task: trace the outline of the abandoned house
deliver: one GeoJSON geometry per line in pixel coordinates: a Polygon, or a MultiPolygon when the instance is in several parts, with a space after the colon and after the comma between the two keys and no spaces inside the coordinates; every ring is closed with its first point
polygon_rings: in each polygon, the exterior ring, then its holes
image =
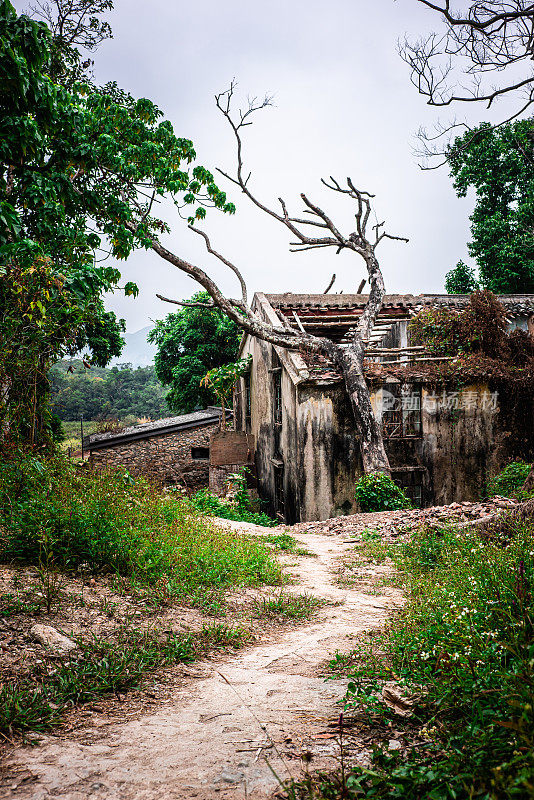
{"type": "Polygon", "coordinates": [[[111,432],[91,435],[84,439],[84,449],[89,452],[90,464],[97,468],[125,467],[133,475],[142,475],[165,484],[179,483],[192,492],[209,485],[210,437],[219,428],[221,409],[217,407],[210,407],[189,414],[156,420],[111,432]]]}
{"type": "MultiPolygon", "coordinates": [[[[393,373],[397,364],[413,364],[417,349],[410,347],[409,321],[420,309],[442,307],[465,309],[470,297],[462,295],[386,295],[368,346],[367,358],[381,364],[381,377],[369,382],[374,412],[381,423],[393,477],[418,507],[479,498],[489,477],[512,457],[534,457],[534,403],[528,403],[525,441],[522,452],[510,452],[509,416],[490,380],[480,379],[437,387],[424,372],[411,369],[409,383],[387,373],[386,363],[393,373]]],[[[241,357],[251,356],[251,369],[235,388],[235,428],[251,435],[259,494],[268,502],[270,510],[289,523],[324,519],[356,511],[354,484],[362,473],[361,458],[351,409],[342,378],[335,366],[322,356],[291,352],[245,334],[241,346],[241,357]]],[[[280,326],[280,319],[341,343],[347,340],[368,299],[367,295],[305,295],[256,293],[252,306],[262,319],[280,326]]],[[[512,295],[498,297],[506,309],[509,329],[520,328],[534,336],[534,295],[512,295]]]]}

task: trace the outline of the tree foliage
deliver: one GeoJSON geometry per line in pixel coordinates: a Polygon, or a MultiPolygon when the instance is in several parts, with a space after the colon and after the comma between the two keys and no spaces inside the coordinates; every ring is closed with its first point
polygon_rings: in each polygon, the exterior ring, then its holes
{"type": "Polygon", "coordinates": [[[469,294],[478,289],[478,282],[475,274],[475,270],[460,260],[453,269],[446,274],[445,279],[445,288],[448,294],[469,294]]]}
{"type": "Polygon", "coordinates": [[[247,358],[226,364],[209,370],[200,383],[201,387],[213,391],[222,409],[221,426],[222,431],[226,428],[226,424],[225,409],[231,405],[233,391],[238,379],[247,373],[251,369],[252,356],[249,354],[247,358]]]}
{"type": "Polygon", "coordinates": [[[82,415],[87,420],[108,417],[121,420],[130,415],[155,419],[167,416],[168,410],[164,395],[164,388],[158,380],[153,366],[133,368],[128,363],[108,369],[98,369],[84,370],[82,364],[78,361],[78,369],[72,373],[67,373],[64,361],[51,369],[50,376],[52,395],[52,410],[62,420],[70,421],[79,420],[82,415]]]}
{"type": "MultiPolygon", "coordinates": [[[[185,208],[190,220],[204,218],[206,204],[233,211],[208,170],[198,165],[188,171],[196,155],[190,140],[176,137],[170,122],[161,121],[161,111],[147,99],[136,100],[113,84],[100,89],[88,82],[80,83],[60,75],[54,61],[58,53],[58,43],[45,24],[17,14],[9,0],[0,0],[0,262],[4,265],[1,314],[15,323],[17,302],[10,304],[20,290],[25,296],[35,288],[35,276],[46,270],[46,281],[50,286],[49,294],[26,299],[29,304],[21,332],[20,348],[36,354],[34,362],[5,359],[0,367],[1,386],[8,387],[9,402],[0,410],[4,417],[16,396],[18,375],[34,372],[33,385],[45,389],[44,377],[49,363],[81,346],[89,346],[97,363],[103,363],[121,351],[121,326],[110,313],[105,313],[101,295],[120,286],[120,271],[103,260],[108,255],[124,260],[135,248],[151,246],[150,235],[167,229],[165,224],[151,213],[157,195],[167,193],[181,212],[185,208]],[[25,288],[19,281],[34,276],[25,288]]],[[[91,6],[104,11],[108,3],[67,3],[63,6],[91,6]]],[[[34,393],[24,416],[33,415],[35,430],[36,405],[34,393]]],[[[71,48],[74,61],[77,42],[72,30],[65,45],[71,48]]],[[[127,294],[137,294],[137,287],[129,281],[124,288],[127,294]]],[[[96,26],[93,32],[97,39],[107,31],[96,26]]],[[[17,324],[1,333],[14,336],[17,324]]],[[[45,394],[39,394],[39,404],[44,406],[45,394]]]]}
{"type": "MultiPolygon", "coordinates": [[[[163,320],[156,322],[155,328],[149,333],[148,340],[156,345],[158,349],[155,359],[156,374],[161,382],[170,388],[166,398],[169,407],[176,412],[187,413],[200,406],[204,407],[215,402],[217,397],[213,388],[206,385],[200,386],[208,371],[223,367],[234,361],[237,355],[239,340],[238,326],[217,308],[185,307],[177,312],[169,315],[163,320]]],[[[209,298],[206,292],[199,292],[192,297],[189,302],[206,302],[209,298]]]]}
{"type": "Polygon", "coordinates": [[[459,197],[465,197],[470,189],[474,189],[476,196],[475,209],[471,217],[471,240],[468,253],[476,260],[482,285],[496,293],[528,293],[534,291],[534,127],[532,120],[521,120],[495,129],[485,123],[478,127],[478,134],[474,139],[472,131],[455,140],[449,152],[449,163],[456,191],[459,197]],[[461,146],[470,138],[469,147],[461,146]]]}

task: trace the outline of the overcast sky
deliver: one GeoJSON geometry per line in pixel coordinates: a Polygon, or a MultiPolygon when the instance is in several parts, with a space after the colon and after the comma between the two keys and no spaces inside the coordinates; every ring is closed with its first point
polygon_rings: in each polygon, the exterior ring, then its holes
{"type": "MultiPolygon", "coordinates": [[[[245,102],[247,95],[274,94],[274,107],[262,111],[245,136],[245,164],[252,170],[251,187],[267,203],[275,204],[281,195],[291,210],[300,211],[299,195],[302,191],[333,215],[346,232],[351,231],[351,208],[319,184],[321,176],[351,177],[358,186],[376,194],[375,211],[390,232],[408,237],[409,244],[385,241],[378,249],[388,292],[443,292],[445,273],[466,255],[472,200],[456,198],[447,170],[422,172],[413,154],[414,135],[420,125],[431,126],[438,116],[410,84],[408,69],[397,54],[396,43],[406,33],[415,37],[437,26],[437,17],[414,0],[271,0],[204,0],[199,4],[168,0],[116,0],[110,19],[115,36],[96,52],[95,79],[101,83],[113,80],[136,96],[147,96],[159,105],[178,135],[193,139],[200,164],[231,169],[236,156],[230,128],[214,106],[213,94],[226,88],[234,75],[239,83],[238,101],[245,102]]],[[[283,227],[249,205],[247,200],[221,178],[219,182],[238,207],[234,218],[211,210],[205,224],[213,246],[241,266],[251,289],[269,292],[323,292],[333,272],[338,275],[334,290],[354,291],[365,274],[363,262],[355,254],[318,251],[292,255],[288,249],[289,236],[283,227]]],[[[142,291],[137,299],[111,295],[106,305],[127,319],[127,331],[134,331],[173,310],[154,297],[157,291],[180,299],[190,296],[197,287],[192,281],[150,252],[138,252],[121,266],[125,280],[135,280],[142,291]]],[[[231,296],[237,296],[236,279],[204,250],[202,242],[179,218],[169,217],[174,230],[165,243],[179,254],[204,266],[231,296]]],[[[477,107],[474,120],[482,119],[485,111],[477,107]]]]}

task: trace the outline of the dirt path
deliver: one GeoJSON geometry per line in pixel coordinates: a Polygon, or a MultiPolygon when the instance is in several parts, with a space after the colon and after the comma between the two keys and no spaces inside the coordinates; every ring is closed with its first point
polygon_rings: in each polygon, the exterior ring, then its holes
{"type": "MultiPolygon", "coordinates": [[[[313,766],[331,765],[336,746],[329,725],[340,714],[336,702],[344,693],[344,681],[323,681],[324,661],[337,650],[349,651],[352,637],[362,630],[380,626],[390,609],[402,601],[397,591],[385,588],[383,595],[368,595],[335,586],[334,562],[351,545],[338,536],[299,534],[296,538],[318,558],[300,558],[292,570],[299,580],[291,589],[298,592],[308,591],[333,603],[322,608],[316,621],[287,630],[233,656],[198,663],[188,670],[190,676],[174,693],[169,703],[134,719],[101,727],[90,719],[86,730],[65,737],[45,736],[40,746],[19,748],[13,755],[14,764],[26,767],[34,777],[17,785],[15,779],[7,797],[37,800],[46,798],[85,799],[157,800],[269,798],[278,785],[271,768],[283,779],[299,775],[302,750],[313,752],[313,766]]],[[[253,526],[238,525],[254,533],[253,526]]]]}

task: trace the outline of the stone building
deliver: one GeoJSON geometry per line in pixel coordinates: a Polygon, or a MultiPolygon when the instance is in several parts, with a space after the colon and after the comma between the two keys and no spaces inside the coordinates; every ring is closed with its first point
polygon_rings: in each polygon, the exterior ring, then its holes
{"type": "Polygon", "coordinates": [[[126,467],[132,475],[142,475],[165,484],[180,483],[193,492],[209,485],[210,437],[219,429],[221,409],[216,407],[209,408],[180,416],[162,419],[129,427],[119,431],[92,435],[84,439],[84,449],[89,451],[90,464],[96,468],[126,467]]]}
{"type": "MultiPolygon", "coordinates": [[[[460,309],[467,305],[469,296],[427,295],[390,295],[385,297],[366,355],[380,366],[379,377],[368,377],[374,411],[381,423],[394,480],[403,487],[416,505],[425,506],[479,498],[488,478],[511,457],[534,458],[534,405],[531,400],[523,410],[525,434],[519,447],[510,434],[511,418],[491,381],[478,375],[462,382],[461,389],[456,383],[435,385],[423,368],[418,376],[414,350],[410,350],[408,322],[422,308],[444,306],[460,309]],[[398,377],[399,365],[410,363],[409,380],[398,377]]],[[[252,435],[259,495],[269,502],[270,510],[289,523],[316,520],[355,512],[354,483],[362,473],[360,450],[352,413],[342,378],[335,366],[322,356],[291,352],[245,335],[241,347],[241,357],[252,356],[250,373],[240,380],[235,393],[236,428],[252,435]]],[[[268,295],[256,293],[252,307],[265,320],[279,326],[281,320],[342,343],[347,340],[367,301],[367,295],[268,295]]],[[[534,295],[499,297],[506,308],[509,328],[520,328],[534,334],[534,295]]]]}

